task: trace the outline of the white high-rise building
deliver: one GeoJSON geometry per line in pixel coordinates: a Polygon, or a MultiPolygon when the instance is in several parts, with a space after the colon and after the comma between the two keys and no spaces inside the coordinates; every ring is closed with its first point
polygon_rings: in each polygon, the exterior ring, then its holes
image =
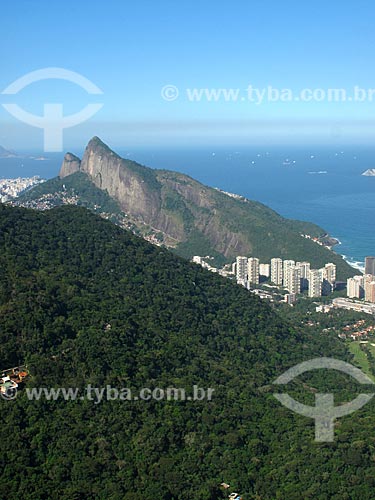
{"type": "Polygon", "coordinates": [[[295,266],[293,266],[288,268],[287,273],[287,280],[286,278],[287,285],[285,286],[291,295],[292,294],[297,294],[301,293],[301,273],[300,269],[295,266]]]}
{"type": "Polygon", "coordinates": [[[248,261],[247,257],[239,256],[238,256],[236,260],[236,278],[238,283],[239,281],[243,282],[247,281],[247,265],[248,261]]]}
{"type": "Polygon", "coordinates": [[[275,284],[276,285],[281,286],[283,282],[283,262],[281,258],[274,258],[272,259],[271,260],[271,282],[275,284]]]}
{"type": "Polygon", "coordinates": [[[318,270],[320,275],[320,279],[322,282],[324,282],[322,281],[326,279],[326,270],[325,268],[321,268],[318,270]]]}
{"type": "Polygon", "coordinates": [[[259,284],[259,260],[258,258],[250,257],[247,262],[247,278],[250,284],[259,284]]]}
{"type": "Polygon", "coordinates": [[[375,281],[373,281],[372,283],[371,281],[368,291],[368,298],[367,300],[372,303],[375,303],[375,281]]]}
{"type": "Polygon", "coordinates": [[[301,278],[305,278],[308,279],[308,274],[310,270],[311,265],[310,262],[297,262],[296,265],[297,268],[300,269],[301,273],[301,278]]]}
{"type": "Polygon", "coordinates": [[[373,303],[375,303],[375,281],[371,281],[369,280],[365,282],[365,301],[373,303]]]}
{"type": "Polygon", "coordinates": [[[370,274],[364,274],[363,278],[364,280],[364,285],[369,282],[372,282],[374,280],[374,276],[370,274]]]}
{"type": "Polygon", "coordinates": [[[300,269],[301,279],[301,290],[307,290],[308,288],[308,280],[310,269],[310,262],[297,262],[296,265],[297,268],[300,269]]]}
{"type": "Polygon", "coordinates": [[[325,266],[325,274],[324,279],[326,279],[330,284],[334,286],[336,281],[336,265],[332,263],[327,263],[325,266]]]}
{"type": "Polygon", "coordinates": [[[321,295],[328,295],[332,292],[333,288],[333,284],[330,283],[327,278],[328,276],[328,272],[326,267],[323,267],[318,270],[320,275],[321,285],[321,295]]]}
{"type": "Polygon", "coordinates": [[[356,276],[347,280],[347,296],[350,298],[360,298],[363,296],[364,286],[364,280],[363,276],[356,276]]]}
{"type": "Polygon", "coordinates": [[[295,261],[293,260],[284,260],[283,263],[283,287],[288,290],[290,285],[289,282],[289,270],[294,267],[295,267],[295,261]]]}
{"type": "Polygon", "coordinates": [[[322,294],[322,287],[321,270],[318,270],[314,269],[309,271],[309,276],[308,280],[309,284],[308,291],[308,296],[311,297],[320,297],[322,294]]]}
{"type": "Polygon", "coordinates": [[[261,276],[270,277],[270,264],[260,264],[259,267],[259,273],[261,276]]]}
{"type": "Polygon", "coordinates": [[[359,282],[360,286],[360,287],[364,288],[364,284],[365,280],[363,275],[356,275],[358,276],[354,276],[354,279],[359,282]]]}

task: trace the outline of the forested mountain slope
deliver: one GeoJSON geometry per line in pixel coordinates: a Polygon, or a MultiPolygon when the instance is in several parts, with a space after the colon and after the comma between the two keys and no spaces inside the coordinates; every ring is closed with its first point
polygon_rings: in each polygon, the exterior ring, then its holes
{"type": "Polygon", "coordinates": [[[211,255],[220,263],[232,261],[239,255],[255,256],[266,262],[275,257],[311,262],[313,268],[320,268],[330,261],[337,265],[338,279],[342,281],[356,272],[337,254],[300,235],[305,234],[316,237],[326,234],[323,229],[309,222],[295,221],[284,218],[268,207],[258,202],[239,197],[234,197],[207,186],[184,174],[166,170],[155,170],[119,156],[95,136],[87,145],[82,161],[74,155],[66,153],[58,178],[50,180],[25,193],[20,199],[20,203],[42,202],[46,195],[57,204],[61,204],[61,199],[70,200],[74,198],[79,203],[96,210],[110,212],[115,218],[119,212],[125,213],[127,222],[132,224],[141,234],[152,234],[167,246],[174,249],[180,255],[190,259],[193,255],[211,255]]]}
{"type": "MultiPolygon", "coordinates": [[[[22,498],[26,500],[136,500],[214,500],[225,497],[218,485],[225,480],[247,500],[372,499],[375,485],[373,405],[337,422],[334,443],[314,443],[314,421],[291,413],[273,397],[275,378],[295,363],[325,355],[348,360],[344,346],[335,339],[297,329],[279,316],[269,305],[228,280],[212,274],[164,250],[151,245],[82,208],[64,207],[42,212],[0,206],[0,350],[1,370],[26,362],[31,374],[14,401],[1,400],[0,453],[0,498],[22,498]],[[26,398],[26,389],[45,387],[85,388],[90,383],[93,387],[166,388],[215,388],[211,401],[100,401],[81,400],[31,401],[26,398]]],[[[297,382],[293,390],[313,403],[314,391],[340,386],[348,392],[353,390],[345,377],[316,373],[297,382]]]]}

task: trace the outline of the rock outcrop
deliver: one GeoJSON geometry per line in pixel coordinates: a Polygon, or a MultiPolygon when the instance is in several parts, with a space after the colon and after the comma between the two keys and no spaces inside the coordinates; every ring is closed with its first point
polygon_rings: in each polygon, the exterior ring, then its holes
{"type": "Polygon", "coordinates": [[[185,257],[190,257],[195,254],[208,255],[227,260],[232,259],[239,255],[253,255],[265,262],[276,256],[297,260],[310,260],[315,267],[320,267],[329,261],[337,263],[338,273],[345,277],[350,276],[350,268],[341,258],[301,236],[301,234],[324,235],[324,231],[313,224],[287,220],[260,203],[226,193],[206,186],[186,175],[172,171],[151,169],[128,159],[121,158],[97,137],[93,137],[87,146],[81,162],[76,156],[69,153],[65,156],[59,176],[63,178],[79,172],[87,176],[87,181],[108,194],[126,215],[125,219],[140,234],[146,236],[150,234],[157,235],[159,241],[170,247],[176,247],[178,252],[185,257]]]}
{"type": "Polygon", "coordinates": [[[154,190],[144,178],[140,168],[138,172],[131,168],[131,162],[125,160],[120,157],[111,150],[98,138],[95,137],[89,143],[84,154],[81,165],[81,171],[87,173],[97,187],[107,191],[109,195],[117,200],[124,212],[129,213],[149,224],[157,221],[160,210],[160,198],[158,190],[154,190]]]}
{"type": "Polygon", "coordinates": [[[62,166],[59,173],[59,177],[62,178],[66,177],[80,170],[81,161],[78,157],[73,154],[69,152],[65,154],[62,166]]]}

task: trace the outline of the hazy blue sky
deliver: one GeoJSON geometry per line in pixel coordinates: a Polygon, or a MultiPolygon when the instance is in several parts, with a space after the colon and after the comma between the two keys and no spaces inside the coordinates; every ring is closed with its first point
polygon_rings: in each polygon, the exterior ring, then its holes
{"type": "MultiPolygon", "coordinates": [[[[258,105],[244,97],[237,102],[206,102],[190,102],[186,95],[186,88],[239,88],[243,93],[249,84],[258,87],[291,88],[295,93],[304,88],[344,88],[350,93],[355,85],[365,88],[375,88],[374,40],[375,4],[373,0],[304,2],[298,1],[162,1],[90,1],[3,0],[1,4],[1,58],[0,91],[28,72],[49,67],[58,67],[77,72],[90,80],[103,91],[103,95],[90,95],[75,85],[66,81],[46,80],[31,85],[14,96],[0,95],[0,103],[16,103],[30,112],[41,115],[44,103],[63,103],[65,114],[75,113],[91,102],[104,103],[103,107],[91,120],[64,132],[64,148],[84,144],[91,135],[99,135],[113,146],[140,144],[167,144],[307,142],[372,142],[375,129],[375,102],[264,102],[258,105]],[[166,85],[173,85],[179,88],[179,98],[170,102],[163,100],[160,90],[166,85]]],[[[0,106],[0,144],[15,148],[28,147],[42,149],[42,131],[19,122],[0,106]]]]}

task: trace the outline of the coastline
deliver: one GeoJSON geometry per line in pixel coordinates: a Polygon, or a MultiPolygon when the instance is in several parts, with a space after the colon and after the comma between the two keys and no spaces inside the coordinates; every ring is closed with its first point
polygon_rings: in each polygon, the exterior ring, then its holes
{"type": "Polygon", "coordinates": [[[357,260],[353,257],[340,253],[333,248],[342,244],[340,240],[337,238],[330,235],[327,235],[329,241],[333,243],[332,244],[328,246],[327,244],[327,246],[330,250],[341,256],[351,267],[359,271],[364,274],[365,270],[365,263],[366,262],[357,260]]]}
{"type": "Polygon", "coordinates": [[[343,258],[349,265],[355,269],[359,270],[360,272],[364,274],[365,270],[365,264],[364,262],[355,260],[351,257],[346,256],[341,254],[343,258]]]}

